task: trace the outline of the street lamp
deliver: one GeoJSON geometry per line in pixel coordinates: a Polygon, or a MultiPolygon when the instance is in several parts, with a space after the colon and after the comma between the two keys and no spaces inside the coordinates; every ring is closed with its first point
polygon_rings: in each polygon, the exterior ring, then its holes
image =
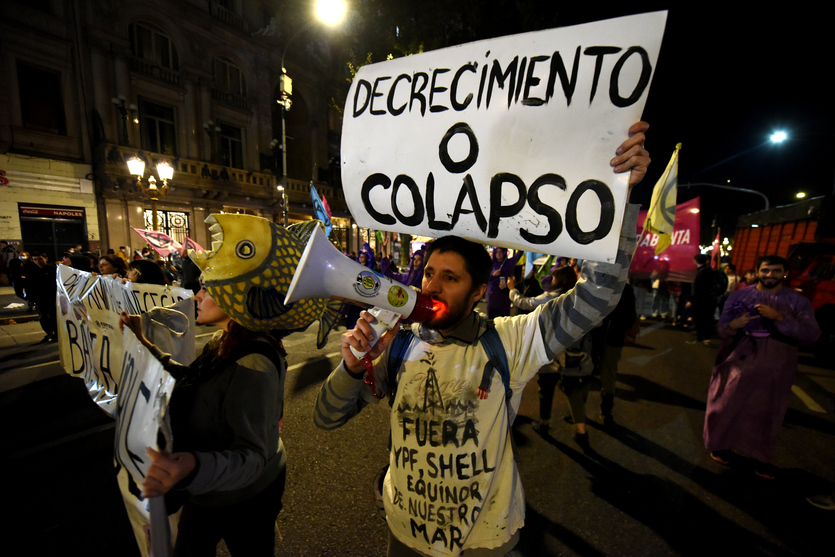
{"type": "Polygon", "coordinates": [[[283,223],[287,227],[288,210],[286,202],[286,189],[288,185],[287,170],[287,159],[286,126],[285,117],[292,104],[292,80],[287,74],[285,66],[286,53],[291,43],[302,33],[319,21],[331,26],[339,22],[343,18],[346,8],[343,0],[317,0],[315,8],[315,16],[310,19],[293,34],[285,45],[281,60],[281,72],[279,84],[280,98],[276,102],[282,107],[281,114],[282,138],[281,142],[282,158],[282,184],[283,188],[279,188],[283,193],[284,206],[283,223]]]}
{"type": "Polygon", "coordinates": [[[280,193],[282,197],[282,220],[285,227],[287,226],[287,196],[286,189],[281,185],[277,186],[277,188],[280,193]]]}
{"type": "Polygon", "coordinates": [[[316,17],[325,24],[331,26],[338,24],[344,17],[346,9],[346,3],[342,0],[319,0],[316,4],[315,9],[316,17]]]}
{"type": "Polygon", "coordinates": [[[169,188],[168,183],[173,177],[173,168],[168,163],[164,161],[157,164],[156,169],[159,176],[163,183],[162,187],[158,187],[156,179],[153,175],[149,176],[147,187],[143,181],[145,166],[145,161],[137,157],[133,157],[127,161],[130,174],[137,177],[137,185],[144,194],[152,200],[152,219],[154,231],[159,231],[159,225],[157,207],[158,200],[166,194],[169,188]]]}
{"type": "Polygon", "coordinates": [[[756,195],[762,198],[765,204],[764,210],[768,210],[770,207],[770,203],[768,197],[763,193],[755,190],[715,184],[709,183],[700,182],[696,183],[679,184],[677,188],[699,187],[710,187],[728,190],[736,192],[748,193],[756,195]]]}
{"type": "Polygon", "coordinates": [[[788,135],[782,131],[779,131],[772,133],[768,140],[753,146],[745,150],[732,155],[710,166],[701,169],[688,177],[691,179],[712,169],[724,164],[741,156],[770,144],[779,144],[788,138],[788,135]]]}
{"type": "Polygon", "coordinates": [[[780,143],[788,138],[787,134],[782,131],[778,131],[773,133],[770,137],[770,141],[773,143],[780,143]]]}

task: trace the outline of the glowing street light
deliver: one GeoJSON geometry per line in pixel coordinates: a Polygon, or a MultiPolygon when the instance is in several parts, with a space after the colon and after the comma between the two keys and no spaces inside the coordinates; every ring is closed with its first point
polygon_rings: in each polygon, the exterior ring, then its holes
{"type": "Polygon", "coordinates": [[[162,187],[158,187],[156,178],[152,175],[147,179],[148,183],[147,187],[143,181],[145,169],[145,161],[136,156],[126,161],[129,169],[129,173],[137,178],[137,185],[144,194],[152,200],[152,225],[154,231],[159,231],[159,225],[157,207],[157,201],[169,191],[168,181],[173,178],[173,168],[167,161],[162,161],[156,165],[156,169],[159,176],[163,183],[162,187]]]}
{"type": "Polygon", "coordinates": [[[786,133],[782,131],[777,131],[770,136],[770,141],[773,143],[779,143],[787,139],[788,137],[786,133]]]}
{"type": "Polygon", "coordinates": [[[288,185],[287,168],[287,153],[285,116],[292,104],[292,81],[286,72],[285,63],[286,54],[290,44],[302,33],[319,20],[327,25],[332,26],[341,21],[346,11],[346,6],[344,0],[317,0],[315,8],[315,16],[302,26],[290,37],[285,45],[281,60],[281,72],[279,84],[281,98],[276,101],[281,107],[282,138],[281,142],[282,158],[282,179],[284,207],[283,225],[287,226],[288,211],[286,194],[288,185]]]}
{"type": "Polygon", "coordinates": [[[318,19],[327,25],[335,25],[343,19],[346,9],[346,5],[344,1],[340,0],[319,0],[316,4],[315,10],[316,16],[318,19]]]}

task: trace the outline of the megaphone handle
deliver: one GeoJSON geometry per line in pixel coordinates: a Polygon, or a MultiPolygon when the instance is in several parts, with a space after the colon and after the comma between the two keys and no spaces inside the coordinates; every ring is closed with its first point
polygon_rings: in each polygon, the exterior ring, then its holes
{"type": "MultiPolygon", "coordinates": [[[[374,336],[369,341],[370,346],[373,347],[385,333],[396,325],[401,315],[378,307],[374,307],[367,311],[375,317],[374,321],[369,323],[374,336]]],[[[357,359],[363,359],[366,353],[350,346],[350,350],[357,359]]]]}

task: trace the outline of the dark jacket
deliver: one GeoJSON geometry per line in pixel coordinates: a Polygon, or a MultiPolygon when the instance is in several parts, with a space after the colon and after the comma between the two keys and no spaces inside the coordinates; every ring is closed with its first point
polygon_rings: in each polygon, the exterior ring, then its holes
{"type": "Polygon", "coordinates": [[[56,272],[56,266],[48,262],[43,268],[36,265],[31,269],[31,273],[27,276],[26,289],[26,295],[40,305],[43,302],[48,302],[55,303],[55,298],[57,293],[56,272]]]}
{"type": "Polygon", "coordinates": [[[636,301],[633,289],[631,285],[627,284],[624,288],[620,301],[613,311],[606,317],[598,328],[593,331],[595,343],[599,340],[610,346],[624,346],[626,331],[633,326],[637,318],[636,305],[636,301]]]}
{"type": "Polygon", "coordinates": [[[693,285],[693,291],[690,299],[695,303],[710,301],[715,302],[716,298],[711,293],[713,282],[713,269],[706,265],[703,265],[697,269],[696,276],[693,285]]]}

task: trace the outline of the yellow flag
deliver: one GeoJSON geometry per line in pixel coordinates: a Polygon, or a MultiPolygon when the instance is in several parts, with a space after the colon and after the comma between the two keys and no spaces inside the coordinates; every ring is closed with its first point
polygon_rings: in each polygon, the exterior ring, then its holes
{"type": "Polygon", "coordinates": [[[678,156],[681,145],[679,142],[663,174],[654,188],[650,205],[644,225],[644,229],[658,235],[659,239],[655,249],[655,255],[660,254],[671,242],[675,218],[677,190],[678,156]]]}

